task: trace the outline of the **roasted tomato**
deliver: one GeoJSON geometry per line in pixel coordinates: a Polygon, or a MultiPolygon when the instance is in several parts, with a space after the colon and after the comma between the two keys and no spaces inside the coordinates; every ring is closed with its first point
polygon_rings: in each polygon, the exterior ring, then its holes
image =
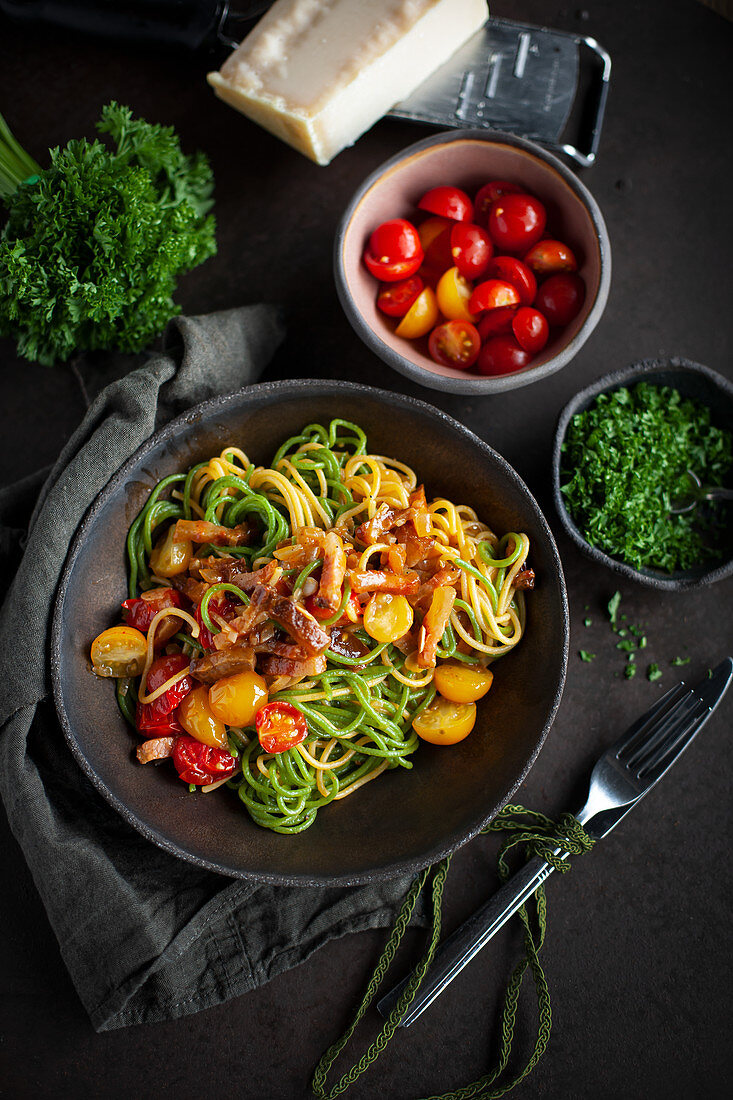
{"type": "Polygon", "coordinates": [[[469,301],[469,307],[472,314],[479,314],[485,310],[492,310],[504,307],[511,307],[520,305],[520,294],[512,284],[499,279],[489,279],[476,287],[469,301]]]}
{"type": "Polygon", "coordinates": [[[476,279],[484,273],[493,255],[493,245],[486,230],[477,225],[458,221],[453,227],[450,234],[450,250],[453,263],[457,268],[461,275],[468,279],[476,279]]]}
{"type": "Polygon", "coordinates": [[[304,714],[294,706],[286,702],[271,702],[260,708],[256,715],[256,728],[260,743],[265,752],[275,754],[287,751],[304,741],[307,735],[307,723],[304,714]]]}
{"type": "Polygon", "coordinates": [[[470,222],[473,218],[473,204],[466,192],[455,186],[438,186],[430,190],[423,195],[418,204],[419,209],[456,221],[470,222]]]}
{"type": "Polygon", "coordinates": [[[91,659],[94,670],[98,676],[121,678],[138,676],[143,671],[147,653],[147,641],[144,634],[128,625],[120,625],[106,630],[96,637],[91,648],[91,659]]]}
{"type": "Polygon", "coordinates": [[[429,354],[438,364],[459,369],[469,369],[477,360],[481,345],[480,336],[475,326],[468,321],[452,320],[437,326],[429,336],[429,354]]]}
{"type": "Polygon", "coordinates": [[[214,716],[231,727],[239,728],[253,725],[257,711],[268,702],[268,687],[263,677],[253,671],[244,671],[217,680],[209,689],[209,707],[214,716]]]}
{"type": "Polygon", "coordinates": [[[377,298],[377,306],[385,314],[392,317],[403,317],[409,310],[424,288],[423,280],[416,274],[406,279],[384,285],[380,288],[377,298]]]}
{"type": "Polygon", "coordinates": [[[412,724],[415,731],[421,739],[437,745],[448,745],[456,743],[466,738],[473,728],[476,720],[476,707],[474,702],[466,703],[454,702],[437,694],[432,703],[416,717],[412,724]]]}
{"type": "Polygon", "coordinates": [[[496,180],[488,183],[479,190],[474,201],[475,220],[480,225],[487,226],[490,209],[494,202],[505,195],[513,193],[521,193],[522,189],[517,185],[508,181],[496,180]]]}
{"type": "Polygon", "coordinates": [[[538,310],[528,307],[520,307],[512,321],[512,329],[517,341],[524,350],[534,355],[541,351],[545,346],[549,337],[549,326],[545,317],[538,310]]]}
{"type": "MultiPolygon", "coordinates": [[[[183,599],[175,589],[158,587],[142,593],[141,597],[128,599],[122,602],[123,617],[127,625],[147,634],[155,615],[166,607],[183,608],[183,599]]],[[[180,623],[177,618],[166,617],[156,629],[155,643],[158,647],[168,640],[178,631],[180,623]]]]}
{"type": "Polygon", "coordinates": [[[535,274],[540,279],[556,274],[576,271],[578,266],[575,256],[569,247],[561,241],[550,239],[543,239],[534,244],[524,257],[524,262],[535,274]]]}
{"type": "Polygon", "coordinates": [[[204,744],[214,747],[227,748],[226,726],[224,722],[213,713],[209,700],[209,690],[203,683],[192,689],[182,701],[177,711],[177,719],[185,732],[204,744]]]}
{"type": "Polygon", "coordinates": [[[512,335],[499,335],[491,337],[483,346],[477,361],[477,369],[480,374],[490,376],[507,374],[520,370],[527,366],[531,358],[530,354],[523,349],[512,335]]]}
{"type": "Polygon", "coordinates": [[[384,222],[372,233],[364,255],[364,261],[371,274],[382,281],[391,282],[402,280],[416,273],[423,259],[423,250],[418,233],[414,226],[405,219],[397,218],[384,222]]]}
{"type": "Polygon", "coordinates": [[[537,281],[532,271],[521,261],[514,257],[504,256],[494,256],[487,267],[486,274],[487,278],[495,278],[510,283],[518,291],[522,305],[532,305],[537,291],[537,281]]]}
{"type": "Polygon", "coordinates": [[[176,738],[173,750],[173,763],[182,781],[189,784],[206,785],[232,776],[237,770],[238,765],[236,759],[225,749],[212,747],[185,735],[176,738]]]}
{"type": "Polygon", "coordinates": [[[172,523],[163,537],[157,541],[150,556],[150,569],[157,576],[167,578],[175,576],[185,572],[193,555],[193,542],[186,540],[177,543],[174,538],[176,524],[172,523]]]}
{"type": "Polygon", "coordinates": [[[552,326],[564,326],[574,319],[582,308],[585,297],[585,285],[581,277],[575,273],[551,275],[539,288],[535,304],[552,326]]]}
{"type": "Polygon", "coordinates": [[[545,208],[539,200],[528,194],[506,194],[491,207],[488,226],[490,235],[496,247],[502,251],[524,253],[542,236],[546,222],[545,208]]]}
{"type": "MultiPolygon", "coordinates": [[[[235,618],[242,605],[235,600],[229,600],[225,591],[213,595],[209,600],[207,609],[210,619],[213,612],[227,621],[235,618]]],[[[206,651],[214,646],[214,635],[204,623],[201,614],[200,604],[195,607],[194,617],[200,628],[198,641],[206,651]]]]}
{"type": "MultiPolygon", "coordinates": [[[[360,621],[362,614],[361,604],[356,593],[351,591],[342,614],[336,622],[341,625],[355,624],[360,621]]],[[[316,602],[314,596],[308,596],[304,602],[305,609],[316,619],[322,621],[331,618],[333,613],[327,609],[319,606],[316,602]]]]}
{"type": "Polygon", "coordinates": [[[434,675],[434,683],[440,693],[444,698],[456,703],[469,703],[474,702],[486,695],[490,688],[493,680],[493,673],[488,669],[478,666],[470,666],[462,663],[452,662],[446,662],[437,665],[434,675]]]}
{"type": "Polygon", "coordinates": [[[413,609],[406,597],[383,592],[376,592],[371,597],[364,611],[364,628],[369,635],[379,643],[392,642],[404,636],[411,628],[413,621],[413,609]]]}
{"type": "MultiPolygon", "coordinates": [[[[176,715],[177,708],[193,687],[193,678],[188,675],[183,677],[164,693],[150,703],[138,704],[136,722],[139,731],[148,735],[162,736],[181,732],[182,728],[176,715]]],[[[145,690],[149,695],[178,673],[189,667],[189,660],[181,654],[156,658],[148,673],[145,690]]]]}

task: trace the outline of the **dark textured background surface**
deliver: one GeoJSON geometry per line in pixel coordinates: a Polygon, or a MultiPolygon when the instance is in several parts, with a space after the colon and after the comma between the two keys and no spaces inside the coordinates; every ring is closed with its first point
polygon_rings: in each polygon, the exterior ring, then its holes
{"type": "MultiPolygon", "coordinates": [[[[695,0],[650,0],[645,5],[598,0],[581,8],[536,0],[496,1],[494,14],[592,34],[611,52],[614,68],[599,164],[582,175],[601,205],[612,237],[614,273],[608,308],[596,331],[572,365],[543,383],[490,399],[472,401],[414,388],[374,359],[353,335],[336,302],[331,275],[331,239],[341,210],[363,176],[421,134],[409,124],[383,121],[326,169],[311,165],[214,99],[202,78],[203,60],[160,56],[0,24],[0,108],[30,152],[42,159],[46,147],[92,131],[100,106],[113,96],[154,121],[174,123],[188,148],[203,147],[211,156],[217,180],[219,255],[185,279],[178,298],[189,313],[264,299],[282,301],[289,313],[289,338],[265,377],[344,377],[418,395],[464,421],[512,462],[539,498],[558,537],[569,585],[573,633],[567,686],[556,724],[519,798],[525,804],[552,814],[576,802],[592,757],[676,678],[667,663],[675,654],[691,655],[690,676],[700,674],[733,648],[731,581],[699,594],[664,595],[622,582],[623,610],[648,630],[648,657],[665,669],[661,683],[616,678],[623,665],[602,611],[617,582],[562,537],[551,509],[549,455],[556,414],[575,391],[610,370],[665,353],[682,355],[730,375],[731,167],[728,101],[732,27],[695,0]],[[577,659],[579,647],[598,653],[590,665],[577,659]]],[[[544,959],[553,995],[554,1030],[548,1054],[515,1097],[551,1100],[723,1097],[729,1086],[730,753],[731,697],[661,787],[567,878],[550,882],[548,936],[544,959]]],[[[0,963],[0,1094],[10,1097],[234,1097],[301,1100],[320,1051],[343,1029],[383,941],[382,933],[363,934],[328,947],[303,967],[238,1001],[177,1023],[95,1036],[78,1002],[22,857],[3,819],[0,963]]],[[[417,1025],[395,1039],[381,1061],[348,1095],[404,1100],[457,1086],[486,1071],[495,1053],[497,1006],[519,938],[509,931],[488,948],[417,1025]]],[[[84,410],[80,390],[70,368],[46,369],[17,360],[9,341],[0,343],[0,474],[4,483],[54,458],[84,410]]],[[[462,918],[493,889],[494,844],[480,839],[455,858],[446,910],[449,927],[462,918]]],[[[530,995],[522,999],[522,1037],[535,1019],[530,995]]],[[[420,949],[416,933],[405,954],[420,949]]]]}

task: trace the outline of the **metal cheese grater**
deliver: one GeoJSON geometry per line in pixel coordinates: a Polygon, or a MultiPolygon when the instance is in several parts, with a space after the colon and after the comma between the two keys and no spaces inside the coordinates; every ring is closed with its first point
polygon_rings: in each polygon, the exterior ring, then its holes
{"type": "MultiPolygon", "coordinates": [[[[590,166],[596,158],[612,64],[608,53],[592,38],[499,19],[491,19],[440,69],[390,112],[392,116],[442,127],[483,127],[513,132],[565,153],[582,166],[590,166]]],[[[0,0],[0,13],[29,25],[44,23],[134,43],[176,46],[189,49],[235,47],[251,28],[253,20],[270,5],[266,0],[167,0],[0,0]]]]}
{"type": "Polygon", "coordinates": [[[583,167],[591,166],[596,158],[610,78],[611,56],[592,38],[500,19],[491,19],[446,63],[405,100],[393,107],[391,116],[443,127],[486,127],[521,135],[567,154],[583,167]],[[574,140],[563,138],[569,129],[574,140]]]}

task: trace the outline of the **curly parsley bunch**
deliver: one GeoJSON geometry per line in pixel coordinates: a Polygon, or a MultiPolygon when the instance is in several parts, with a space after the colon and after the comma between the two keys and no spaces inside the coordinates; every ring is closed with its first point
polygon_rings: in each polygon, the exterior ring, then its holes
{"type": "Polygon", "coordinates": [[[112,102],[104,108],[97,129],[111,138],[113,149],[99,141],[76,140],[50,151],[50,166],[42,170],[17,144],[0,115],[0,195],[10,214],[0,237],[0,335],[15,337],[20,355],[49,365],[78,351],[116,347],[124,351],[140,351],[180,309],[172,300],[178,277],[216,253],[212,171],[204,154],[184,156],[174,129],[133,118],[130,109],[112,102]]]}

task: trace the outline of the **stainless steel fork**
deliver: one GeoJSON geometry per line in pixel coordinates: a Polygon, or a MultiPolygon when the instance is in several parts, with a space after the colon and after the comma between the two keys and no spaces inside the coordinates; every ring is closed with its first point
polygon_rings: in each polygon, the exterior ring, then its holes
{"type": "MultiPolygon", "coordinates": [[[[724,695],[733,676],[733,660],[726,657],[707,678],[690,689],[682,682],[670,690],[600,757],[591,773],[589,795],[584,805],[574,816],[595,841],[605,837],[663,776],[694,738],[724,695]]],[[[410,1026],[553,871],[552,865],[538,857],[529,861],[483,906],[441,945],[418,993],[400,1022],[401,1027],[410,1026]]],[[[378,1009],[385,1017],[392,1010],[408,981],[408,977],[378,1002],[378,1009]]]]}

